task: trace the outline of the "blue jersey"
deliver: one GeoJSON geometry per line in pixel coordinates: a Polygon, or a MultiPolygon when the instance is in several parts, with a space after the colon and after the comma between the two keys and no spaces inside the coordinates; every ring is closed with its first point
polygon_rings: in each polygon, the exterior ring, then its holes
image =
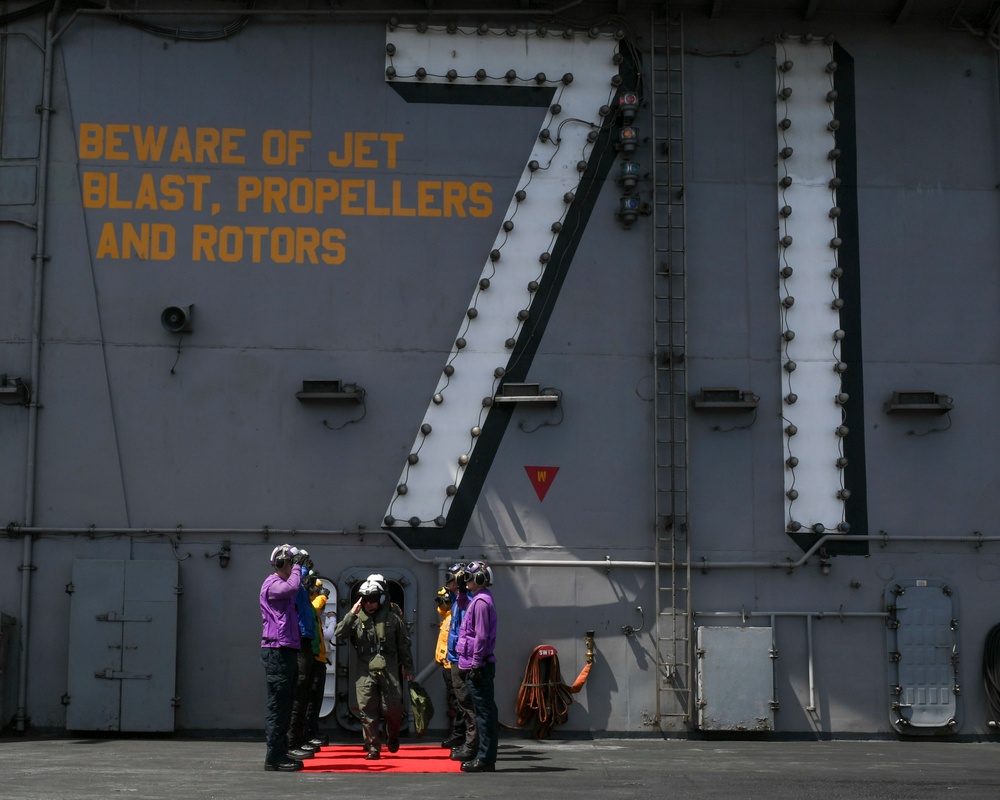
{"type": "Polygon", "coordinates": [[[447,645],[447,659],[450,663],[457,664],[458,662],[457,643],[462,620],[463,619],[469,604],[469,598],[467,593],[464,589],[460,589],[457,594],[452,606],[451,615],[451,620],[448,634],[447,645]]]}

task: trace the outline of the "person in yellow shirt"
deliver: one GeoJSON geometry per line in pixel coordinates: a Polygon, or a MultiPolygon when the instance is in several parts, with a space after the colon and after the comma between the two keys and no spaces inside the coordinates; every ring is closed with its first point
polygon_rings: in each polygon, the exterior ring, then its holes
{"type": "Polygon", "coordinates": [[[330,591],[324,587],[318,578],[310,576],[310,601],[316,617],[316,635],[313,640],[313,648],[314,658],[305,717],[305,739],[307,744],[318,748],[328,743],[328,739],[319,732],[319,716],[324,696],[328,662],[327,643],[324,633],[324,611],[330,591]]]}
{"type": "Polygon", "coordinates": [[[457,586],[455,577],[461,565],[457,564],[448,570],[448,582],[439,589],[435,597],[438,612],[441,618],[434,660],[441,666],[446,692],[446,701],[450,735],[440,745],[445,748],[455,748],[463,745],[466,737],[466,716],[460,707],[456,696],[452,672],[453,664],[448,658],[448,641],[452,618],[452,606],[456,597],[457,586]]]}

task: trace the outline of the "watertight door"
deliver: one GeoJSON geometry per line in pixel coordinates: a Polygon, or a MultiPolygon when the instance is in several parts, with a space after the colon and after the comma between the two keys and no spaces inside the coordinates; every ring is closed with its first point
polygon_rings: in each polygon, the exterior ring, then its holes
{"type": "Polygon", "coordinates": [[[703,627],[697,629],[698,654],[697,667],[698,699],[698,725],[701,730],[769,732],[774,729],[773,693],[774,689],[772,649],[772,633],[770,627],[703,627]]]}
{"type": "Polygon", "coordinates": [[[176,560],[162,561],[76,560],[73,567],[70,632],[67,729],[133,732],[165,732],[174,730],[178,567],[176,560]]]}
{"type": "Polygon", "coordinates": [[[887,641],[891,723],[898,732],[913,734],[946,734],[956,732],[960,719],[958,677],[957,620],[956,599],[952,589],[944,581],[929,579],[895,581],[885,589],[885,599],[889,616],[887,622],[887,641]]]}

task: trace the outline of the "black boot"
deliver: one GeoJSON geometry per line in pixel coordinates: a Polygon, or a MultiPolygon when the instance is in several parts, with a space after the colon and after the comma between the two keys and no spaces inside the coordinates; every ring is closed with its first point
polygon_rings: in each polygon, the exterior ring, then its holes
{"type": "Polygon", "coordinates": [[[293,760],[286,760],[286,761],[275,763],[265,763],[265,771],[298,771],[302,769],[303,765],[301,761],[293,760]]]}
{"type": "Polygon", "coordinates": [[[462,772],[491,772],[495,771],[495,764],[492,762],[488,762],[478,758],[462,763],[461,768],[462,772]]]}
{"type": "Polygon", "coordinates": [[[450,756],[450,760],[464,762],[474,759],[477,754],[473,751],[464,747],[457,747],[452,749],[450,756]]]}

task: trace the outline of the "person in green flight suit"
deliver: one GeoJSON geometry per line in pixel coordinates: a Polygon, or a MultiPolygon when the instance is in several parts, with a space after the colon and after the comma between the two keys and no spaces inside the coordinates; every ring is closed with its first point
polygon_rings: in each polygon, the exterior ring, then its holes
{"type": "Polygon", "coordinates": [[[411,682],[414,671],[408,631],[403,620],[387,600],[384,583],[376,579],[382,576],[370,575],[360,587],[358,600],[337,625],[335,633],[338,640],[346,640],[353,646],[358,658],[358,671],[355,687],[357,703],[361,718],[365,746],[370,760],[381,758],[381,743],[378,720],[384,720],[387,750],[391,753],[397,752],[403,713],[402,677],[411,682]]]}

